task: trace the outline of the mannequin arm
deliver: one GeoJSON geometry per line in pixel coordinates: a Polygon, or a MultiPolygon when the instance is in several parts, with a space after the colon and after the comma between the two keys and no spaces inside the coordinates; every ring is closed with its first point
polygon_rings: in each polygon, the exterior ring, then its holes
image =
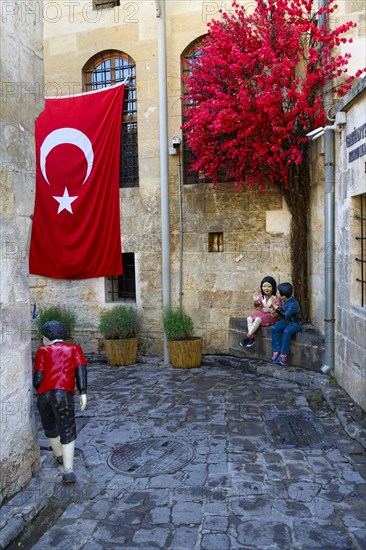
{"type": "Polygon", "coordinates": [[[85,365],[81,365],[77,367],[76,366],[75,372],[76,380],[76,384],[80,394],[85,394],[87,391],[87,372],[86,367],[85,365]]]}
{"type": "Polygon", "coordinates": [[[33,386],[36,391],[38,391],[39,388],[43,379],[43,373],[35,370],[33,373],[33,386]]]}

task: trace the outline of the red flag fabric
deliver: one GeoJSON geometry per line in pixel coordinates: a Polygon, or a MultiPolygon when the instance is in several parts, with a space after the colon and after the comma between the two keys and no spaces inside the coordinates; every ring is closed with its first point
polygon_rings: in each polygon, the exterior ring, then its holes
{"type": "Polygon", "coordinates": [[[36,121],[35,130],[36,154],[36,191],[29,259],[29,273],[60,279],[81,279],[117,275],[122,273],[119,191],[121,125],[124,84],[75,96],[46,99],[45,108],[36,121]]]}

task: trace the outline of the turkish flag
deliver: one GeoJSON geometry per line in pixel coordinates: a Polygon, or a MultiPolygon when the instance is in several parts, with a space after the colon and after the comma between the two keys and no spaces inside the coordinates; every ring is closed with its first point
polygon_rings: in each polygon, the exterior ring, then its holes
{"type": "Polygon", "coordinates": [[[124,84],[75,96],[45,99],[45,108],[38,118],[35,125],[36,159],[36,191],[29,259],[29,273],[60,279],[81,279],[117,275],[122,273],[119,190],[121,128],[124,84]]]}

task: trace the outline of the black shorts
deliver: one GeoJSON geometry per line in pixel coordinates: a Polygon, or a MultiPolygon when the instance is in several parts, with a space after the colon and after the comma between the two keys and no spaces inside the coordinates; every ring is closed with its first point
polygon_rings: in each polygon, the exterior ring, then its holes
{"type": "Polygon", "coordinates": [[[42,424],[46,437],[53,438],[60,436],[61,444],[66,444],[71,442],[76,439],[76,429],[74,405],[74,395],[68,391],[62,390],[50,390],[37,396],[37,405],[40,415],[42,424]]]}

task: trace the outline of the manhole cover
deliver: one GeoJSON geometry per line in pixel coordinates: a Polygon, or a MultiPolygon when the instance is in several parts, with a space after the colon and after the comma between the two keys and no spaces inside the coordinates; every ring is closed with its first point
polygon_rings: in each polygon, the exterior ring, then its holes
{"type": "Polygon", "coordinates": [[[264,414],[264,417],[274,442],[278,448],[299,447],[297,448],[308,447],[319,448],[324,447],[328,447],[333,445],[322,425],[311,411],[303,410],[298,411],[290,411],[268,412],[264,414]]]}
{"type": "Polygon", "coordinates": [[[194,447],[190,444],[177,439],[157,438],[149,438],[125,444],[115,449],[109,456],[107,462],[111,468],[120,473],[137,477],[154,476],[167,473],[174,473],[191,461],[195,454],[194,447]]]}

